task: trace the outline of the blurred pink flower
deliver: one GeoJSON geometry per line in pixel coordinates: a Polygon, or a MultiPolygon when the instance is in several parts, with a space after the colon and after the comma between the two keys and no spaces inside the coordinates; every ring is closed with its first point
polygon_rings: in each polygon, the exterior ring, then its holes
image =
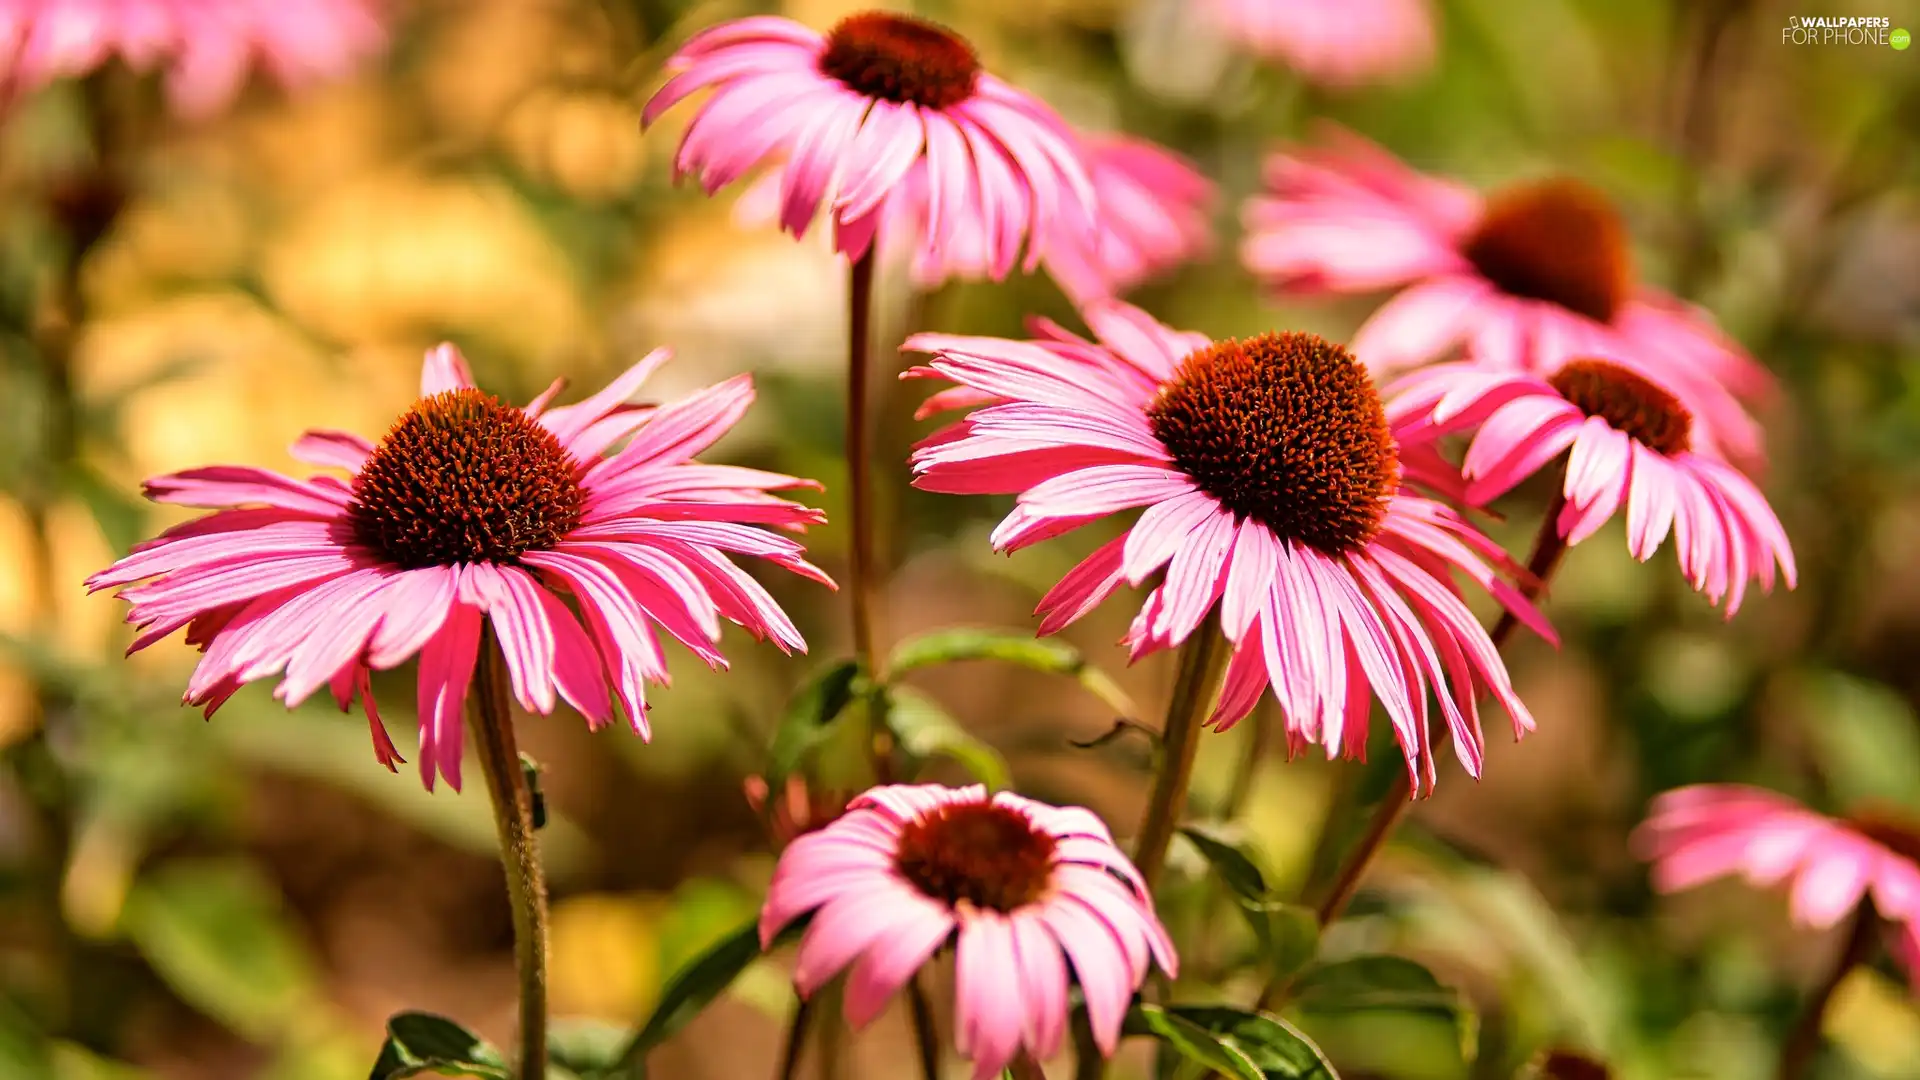
{"type": "Polygon", "coordinates": [[[1427,0],[1198,0],[1205,15],[1249,51],[1284,62],[1306,80],[1335,88],[1352,88],[1366,83],[1390,81],[1430,67],[1435,53],[1435,28],[1427,0]]]}
{"type": "Polygon", "coordinates": [[[642,118],[649,125],[670,107],[705,87],[715,88],[687,129],[675,159],[676,177],[696,172],[709,195],[759,165],[782,163],[778,216],[783,229],[802,237],[824,201],[834,222],[836,250],[856,259],[865,253],[895,197],[918,183],[928,192],[928,226],[921,235],[920,257],[938,265],[957,242],[983,247],[985,272],[997,280],[1010,272],[1025,241],[1027,270],[1037,266],[1062,215],[1086,212],[1096,201],[1076,137],[1045,103],[982,70],[971,46],[941,26],[905,15],[868,11],[845,18],[826,36],[779,16],[756,16],[722,24],[694,36],[667,64],[674,75],[648,102],[642,118]]]}
{"type": "Polygon", "coordinates": [[[27,94],[55,80],[83,76],[116,56],[136,71],[165,67],[167,93],[177,113],[202,118],[230,104],[255,59],[289,88],[342,75],[367,56],[384,48],[387,38],[373,0],[8,0],[0,6],[0,86],[9,95],[27,94]]]}
{"type": "Polygon", "coordinates": [[[823,521],[820,512],[767,494],[770,490],[818,485],[794,477],[691,461],[737,422],[755,395],[745,375],[656,408],[625,402],[670,355],[659,349],[578,405],[548,408],[559,382],[522,410],[476,389],[465,361],[451,345],[427,353],[420,399],[378,444],[338,430],[308,432],[291,449],[301,460],[351,473],[296,478],[245,466],[213,466],[155,478],[145,485],[149,499],[219,511],[175,527],[88,580],[90,592],[118,586],[141,633],[128,652],[138,651],[181,629],[204,652],[183,699],[211,715],[246,682],[286,673],[274,695],[291,707],[327,687],[344,711],[357,695],[366,709],[379,760],[391,770],[400,759],[379,720],[368,676],[420,655],[418,686],[422,779],[431,790],[437,772],[458,790],[463,742],[461,715],[487,617],[501,646],[516,699],[529,711],[551,713],[556,692],[598,728],[614,717],[608,683],[636,733],[648,737],[644,683],[667,681],[657,626],[716,668],[721,616],[790,651],[806,645],[767,591],[731,562],[728,553],[752,555],[829,585],[798,544],[752,525],[799,527],[823,521]],[[570,593],[587,628],[562,601],[570,593]]]}
{"type": "Polygon", "coordinates": [[[1168,329],[1132,306],[1105,301],[1082,312],[1099,340],[1087,342],[1044,320],[1034,321],[1037,342],[921,333],[905,346],[935,358],[908,375],[945,378],[961,385],[933,399],[935,407],[987,404],[915,447],[915,486],[946,494],[1017,494],[1016,507],[991,535],[996,550],[1010,552],[1133,508],[1146,508],[1131,528],[1080,563],[1040,601],[1040,634],[1052,633],[1085,615],[1123,583],[1138,586],[1165,569],[1126,635],[1134,657],[1184,642],[1218,604],[1221,628],[1235,649],[1212,722],[1224,728],[1247,714],[1270,685],[1285,710],[1293,745],[1322,743],[1329,754],[1363,752],[1373,696],[1385,705],[1418,790],[1431,789],[1434,775],[1428,720],[1428,686],[1434,690],[1463,766],[1477,777],[1485,750],[1476,697],[1489,690],[1512,716],[1516,737],[1533,726],[1488,635],[1457,593],[1450,571],[1462,571],[1543,636],[1553,633],[1525,598],[1487,564],[1518,574],[1503,552],[1447,508],[1401,487],[1401,465],[1381,402],[1366,372],[1341,348],[1295,332],[1222,342],[1168,329]]]}
{"type": "Polygon", "coordinates": [[[1083,993],[1096,1043],[1111,1057],[1128,1004],[1153,962],[1170,976],[1177,974],[1177,958],[1139,875],[1096,815],[1080,807],[1054,807],[1005,792],[989,796],[984,786],[893,785],[870,789],[827,827],[797,838],[779,860],[759,922],[763,946],[798,917],[813,913],[799,947],[795,978],[800,994],[809,996],[850,964],[844,1008],[849,1024],[861,1028],[879,1015],[888,1000],[946,944],[955,948],[955,1048],[974,1063],[974,1080],[994,1078],[1023,1050],[1043,1059],[1059,1051],[1067,1025],[1070,974],[1083,993]]]}
{"type": "Polygon", "coordinates": [[[1920,994],[1920,829],[1900,818],[1870,813],[1839,820],[1821,815],[1781,795],[1754,787],[1708,784],[1669,791],[1659,796],[1632,839],[1638,855],[1652,864],[1652,885],[1661,892],[1677,892],[1735,873],[1759,888],[1790,882],[1792,917],[1797,924],[1817,929],[1829,928],[1866,901],[1897,931],[1892,948],[1905,967],[1916,992],[1920,994]]]}
{"type": "Polygon", "coordinates": [[[1489,502],[1569,451],[1561,486],[1564,499],[1555,528],[1570,545],[1588,538],[1625,506],[1629,549],[1641,562],[1649,558],[1672,530],[1677,561],[1690,584],[1717,605],[1724,596],[1729,619],[1738,610],[1750,577],[1770,591],[1777,562],[1790,589],[1796,584],[1795,561],[1785,532],[1766,499],[1745,475],[1693,445],[1694,419],[1680,400],[1649,373],[1624,362],[1581,358],[1561,365],[1546,377],[1454,361],[1413,372],[1389,388],[1388,416],[1403,444],[1422,445],[1448,433],[1477,428],[1463,463],[1468,504],[1489,502]]]}
{"type": "MultiPolygon", "coordinates": [[[[1076,304],[1116,296],[1158,274],[1207,255],[1213,243],[1209,214],[1215,187],[1184,158],[1153,143],[1125,135],[1084,136],[1082,143],[1100,210],[1090,218],[1077,204],[1059,217],[1043,252],[1042,265],[1076,304]]],[[[911,172],[886,207],[880,243],[905,249],[911,260],[911,277],[917,289],[933,290],[953,278],[976,280],[993,276],[989,236],[983,232],[957,231],[943,250],[926,247],[928,200],[924,169],[911,172]]],[[[736,205],[736,218],[743,224],[763,225],[779,217],[783,171],[775,168],[754,184],[736,205]]]]}
{"type": "Polygon", "coordinates": [[[1298,294],[1363,292],[1408,286],[1371,316],[1354,337],[1353,353],[1380,376],[1438,359],[1461,343],[1473,362],[1497,369],[1548,374],[1569,360],[1585,356],[1633,356],[1675,390],[1719,451],[1750,469],[1762,460],[1759,428],[1739,402],[1763,400],[1774,389],[1771,375],[1715,327],[1707,314],[1634,281],[1629,237],[1614,205],[1601,193],[1571,178],[1516,185],[1485,198],[1463,185],[1414,172],[1375,145],[1335,129],[1318,146],[1271,158],[1266,170],[1271,193],[1248,202],[1242,257],[1250,269],[1276,288],[1298,294]]]}

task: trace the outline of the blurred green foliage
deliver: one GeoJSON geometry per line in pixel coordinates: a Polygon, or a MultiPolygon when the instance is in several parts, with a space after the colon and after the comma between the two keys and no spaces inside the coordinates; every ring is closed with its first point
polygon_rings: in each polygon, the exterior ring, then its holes
{"type": "MultiPolygon", "coordinates": [[[[0,614],[10,663],[0,683],[0,1075],[28,1080],[359,1080],[396,1008],[430,1008],[498,1038],[511,1023],[510,936],[485,805],[376,768],[360,720],[317,705],[289,711],[252,686],[207,725],[175,705],[191,655],[169,646],[128,663],[113,601],[81,597],[80,579],[178,515],[134,499],[141,475],[221,460],[290,468],[281,450],[305,426],[379,433],[411,397],[421,350],[450,337],[503,395],[525,399],[559,374],[584,388],[660,342],[681,352],[652,395],[753,370],[762,400],[715,457],[823,479],[822,507],[841,517],[839,280],[824,244],[736,228],[728,204],[670,183],[677,121],[642,137],[636,111],[670,49],[699,27],[777,4],[669,0],[395,2],[395,45],[384,67],[292,100],[260,87],[230,115],[192,127],[145,110],[126,209],[74,273],[87,318],[60,364],[42,348],[45,294],[68,257],[51,197],[93,153],[77,87],[60,86],[17,105],[0,130],[0,614]]],[[[1223,336],[1283,325],[1347,336],[1371,302],[1289,306],[1264,297],[1234,260],[1237,212],[1270,148],[1327,119],[1366,133],[1421,167],[1489,185],[1547,171],[1574,172],[1613,194],[1633,225],[1641,275],[1703,304],[1784,382],[1766,418],[1774,464],[1765,484],[1801,556],[1801,589],[1752,604],[1730,625],[1684,588],[1665,553],[1635,565],[1616,525],[1574,551],[1548,608],[1565,645],[1521,645],[1511,662],[1542,730],[1492,754],[1481,785],[1452,770],[1309,971],[1332,994],[1358,965],[1399,963],[1378,1009],[1298,1018],[1349,1076],[1510,1078],[1552,1045],[1587,1051],[1630,1080],[1761,1075],[1832,943],[1790,930],[1781,900],[1729,885],[1666,901],[1652,896],[1623,839],[1654,792],[1703,780],[1763,782],[1831,810],[1874,799],[1920,810],[1920,249],[1920,64],[1915,54],[1779,45],[1785,8],[1736,0],[1447,0],[1438,65],[1413,84],[1335,97],[1180,30],[1185,0],[928,0],[916,7],[967,32],[992,66],[1090,128],[1125,128],[1183,150],[1220,183],[1218,257],[1143,289],[1136,299],[1166,321],[1223,336]]],[[[524,724],[555,818],[543,832],[558,904],[554,1004],[604,1023],[573,1029],[582,1056],[653,1011],[668,980],[751,920],[772,861],[740,781],[802,769],[836,715],[858,721],[874,690],[847,667],[830,704],[780,719],[809,673],[846,652],[839,607],[827,593],[768,579],[813,646],[813,662],[731,639],[726,674],[676,654],[650,744],[561,715],[524,724]]],[[[1126,833],[1140,807],[1144,739],[1077,748],[1167,692],[1162,661],[1121,669],[1117,601],[1053,645],[942,654],[1013,662],[928,665],[888,692],[901,737],[942,779],[1008,781],[1033,797],[1092,806],[1126,833]]],[[[984,539],[1006,500],[925,495],[905,484],[915,390],[890,393],[879,445],[891,578],[881,628],[894,642],[960,625],[1027,633],[1039,593],[1104,536],[1072,537],[1002,560],[984,539]]],[[[1195,805],[1240,808],[1235,844],[1266,864],[1257,890],[1211,859],[1253,915],[1313,881],[1322,818],[1336,838],[1379,789],[1357,765],[1285,758],[1247,726],[1204,745],[1195,805]]],[[[661,1077],[763,1075],[788,1005],[780,956],[760,961],[654,1059],[661,1077]]],[[[1819,1070],[1825,1079],[1920,1077],[1920,1016],[1884,958],[1842,987],[1819,1070]]],[[[1018,336],[1023,315],[1073,316],[1046,280],[957,285],[912,297],[895,275],[883,286],[882,333],[921,327],[1018,336]]],[[[1258,985],[1233,959],[1282,948],[1291,930],[1230,918],[1199,849],[1183,848],[1164,913],[1176,930],[1203,926],[1217,993],[1243,999],[1258,985]]],[[[1504,502],[1491,535],[1524,546],[1543,500],[1529,489],[1504,502]]],[[[377,684],[403,753],[412,690],[404,669],[377,684]]],[[[1261,1033],[1180,1020],[1245,1061],[1261,1033]]],[[[795,0],[779,10],[822,26],[849,5],[795,0]]],[[[823,567],[840,563],[844,533],[829,527],[808,540],[823,567]]],[[[1875,10],[1913,25],[1920,8],[1890,0],[1875,10]]],[[[1396,766],[1382,743],[1368,776],[1396,766]]]]}

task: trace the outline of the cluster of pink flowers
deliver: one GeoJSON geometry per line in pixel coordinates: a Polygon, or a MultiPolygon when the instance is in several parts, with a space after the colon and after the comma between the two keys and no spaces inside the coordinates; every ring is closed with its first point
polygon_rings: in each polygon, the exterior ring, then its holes
{"type": "MultiPolygon", "coordinates": [[[[1629,553],[1643,561],[1670,539],[1685,580],[1732,616],[1750,590],[1796,577],[1787,535],[1753,478],[1763,455],[1750,407],[1768,398],[1769,376],[1702,313],[1635,280],[1619,215],[1601,193],[1569,179],[1540,181],[1486,196],[1408,168],[1352,135],[1276,156],[1246,216],[1245,264],[1272,289],[1298,295],[1399,289],[1344,347],[1305,333],[1277,332],[1231,341],[1171,328],[1115,295],[1208,251],[1212,186],[1179,156],[1131,137],[1080,133],[1040,100],[985,71],[971,45],[942,27],[902,15],[865,12],[822,33],[776,16],[729,21],[687,41],[643,114],[648,125],[700,92],[673,163],[710,193],[760,172],[749,206],[798,238],[825,213],[836,252],[857,265],[894,243],[920,284],[1046,268],[1075,303],[1091,337],[1034,318],[1027,341],[923,332],[903,347],[925,359],[902,376],[943,382],[921,413],[965,412],[913,448],[913,483],[933,493],[1015,496],[991,543],[1006,553],[1135,513],[1039,601],[1039,634],[1062,630],[1126,587],[1147,589],[1124,639],[1131,659],[1217,635],[1228,657],[1209,723],[1228,728],[1272,693],[1292,748],[1359,756],[1375,703],[1385,709],[1415,794],[1436,784],[1441,741],[1476,778],[1485,764],[1480,698],[1498,701],[1517,738],[1536,726],[1498,651],[1515,625],[1555,640],[1534,601],[1555,555],[1624,513],[1629,553]],[[1546,470],[1557,492],[1541,548],[1524,568],[1472,525],[1467,515],[1546,470]],[[1507,613],[1490,633],[1468,607],[1477,592],[1507,613]]],[[[693,460],[741,418],[754,394],[744,375],[657,408],[628,402],[666,353],[649,355],[584,402],[555,407],[556,386],[522,409],[478,389],[457,351],[429,352],[418,401],[378,443],[342,432],[309,432],[293,448],[302,460],[343,473],[294,478],[240,465],[195,469],[150,481],[152,499],[215,510],[142,545],[88,584],[122,591],[142,649],[180,630],[204,652],[185,697],[210,713],[247,682],[277,676],[289,707],[322,690],[365,710],[382,764],[401,760],[376,711],[369,676],[417,656],[420,775],[460,786],[462,704],[482,650],[498,647],[517,702],[545,714],[563,700],[598,728],[621,714],[645,737],[646,685],[666,679],[661,630],[716,668],[723,620],[792,652],[806,645],[771,595],[733,561],[745,555],[831,586],[792,537],[825,516],[774,494],[811,481],[693,460]]],[[[1100,1052],[1112,1053],[1129,1000],[1154,965],[1171,976],[1178,962],[1143,878],[1094,814],[982,789],[887,784],[846,801],[751,786],[785,847],[760,919],[763,941],[808,918],[794,976],[803,995],[847,971],[846,1017],[861,1026],[943,950],[954,956],[956,1044],[982,1078],[1059,1049],[1077,984],[1100,1052]]],[[[1761,792],[1671,794],[1644,834],[1666,887],[1740,869],[1762,882],[1796,873],[1799,918],[1824,927],[1869,897],[1920,953],[1920,870],[1891,834],[1830,822],[1761,792]]],[[[1432,29],[1420,0],[1378,5],[1377,24],[1322,5],[1211,1],[1206,9],[1258,45],[1336,83],[1411,66],[1432,52],[1432,29]],[[1343,34],[1385,27],[1364,66],[1343,34]]],[[[37,24],[17,71],[65,73],[85,54],[37,24]]],[[[118,48],[138,64],[158,54],[159,23],[124,23],[118,48]]]]}
{"type": "Polygon", "coordinates": [[[284,85],[295,87],[339,76],[385,46],[386,34],[375,0],[12,0],[0,5],[0,96],[22,96],[57,80],[83,76],[115,58],[135,71],[164,70],[169,100],[180,114],[198,118],[220,110],[233,99],[256,61],[284,85]]]}

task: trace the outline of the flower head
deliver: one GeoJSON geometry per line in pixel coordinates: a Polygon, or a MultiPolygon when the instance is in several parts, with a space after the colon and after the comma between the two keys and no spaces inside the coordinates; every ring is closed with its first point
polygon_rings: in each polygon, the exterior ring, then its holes
{"type": "Polygon", "coordinates": [[[1569,544],[1582,542],[1625,507],[1630,552],[1645,562],[1672,531],[1677,561],[1690,584],[1717,605],[1724,597],[1729,618],[1738,610],[1750,578],[1771,590],[1777,563],[1790,589],[1796,581],[1795,562],[1785,532],[1763,495],[1745,475],[1694,445],[1699,432],[1692,412],[1650,372],[1622,360],[1583,358],[1564,363],[1545,376],[1489,369],[1469,363],[1444,363],[1413,372],[1396,384],[1388,411],[1403,443],[1423,445],[1446,433],[1477,428],[1463,463],[1466,502],[1480,505],[1497,497],[1567,453],[1557,531],[1569,544]]]}
{"type": "Polygon", "coordinates": [[[1123,583],[1138,586],[1164,571],[1126,635],[1135,657],[1184,642],[1215,607],[1233,652],[1213,722],[1224,728],[1247,714],[1269,686],[1284,707],[1295,747],[1308,742],[1356,755],[1364,749],[1372,699],[1384,704],[1418,789],[1430,788],[1435,774],[1428,728],[1428,687],[1432,686],[1463,765],[1478,776],[1484,745],[1475,699],[1486,689],[1507,707],[1517,735],[1533,725],[1486,633],[1459,596],[1451,573],[1464,573],[1544,636],[1552,633],[1527,601],[1495,571],[1518,572],[1498,549],[1447,508],[1401,487],[1402,465],[1381,402],[1367,374],[1343,349],[1310,335],[1291,333],[1220,342],[1166,328],[1135,308],[1107,301],[1082,312],[1098,339],[1089,342],[1041,320],[1035,342],[922,333],[906,345],[935,358],[908,375],[942,377],[960,385],[931,399],[930,408],[986,405],[920,444],[912,457],[917,486],[942,493],[1016,493],[1016,507],[991,535],[996,549],[1009,552],[1135,507],[1145,510],[1127,531],[1078,564],[1040,603],[1041,634],[1054,632],[1085,615],[1123,583]]]}
{"type": "Polygon", "coordinates": [[[1451,181],[1420,175],[1357,136],[1334,133],[1319,146],[1275,157],[1268,167],[1269,195],[1251,200],[1243,257],[1249,268],[1276,288],[1297,293],[1358,292],[1406,286],[1363,325],[1352,342],[1355,355],[1381,376],[1439,359],[1461,343],[1474,363],[1501,370],[1550,374],[1570,360],[1588,356],[1632,356],[1659,377],[1693,414],[1709,451],[1748,465],[1761,460],[1759,430],[1740,402],[1763,399],[1773,387],[1771,376],[1699,311],[1635,281],[1629,237],[1617,210],[1602,193],[1578,181],[1561,178],[1521,184],[1485,197],[1451,181]]]}
{"type": "Polygon", "coordinates": [[[955,1037],[958,1051],[973,1060],[975,1080],[998,1076],[1022,1049],[1041,1059],[1056,1053],[1066,1032],[1070,975],[1083,992],[1096,1042],[1110,1057],[1128,1004],[1152,963],[1173,976],[1178,960],[1137,871],[1115,845],[1105,825],[1086,809],[1054,807],[1004,792],[989,796],[984,786],[893,785],[875,788],[855,799],[843,817],[795,840],[780,858],[759,923],[763,945],[802,915],[813,914],[801,941],[795,979],[805,996],[851,965],[844,1004],[849,1024],[863,1027],[941,947],[951,944],[955,954],[955,1037]]]}
{"type": "Polygon", "coordinates": [[[824,35],[781,17],[761,16],[726,23],[694,36],[668,63],[673,76],[646,105],[643,118],[649,125],[673,105],[705,87],[714,91],[690,124],[676,154],[676,176],[697,172],[709,195],[759,165],[781,164],[778,201],[781,226],[803,236],[824,201],[834,222],[836,250],[856,259],[867,251],[883,217],[900,194],[917,186],[926,192],[927,226],[918,234],[920,258],[940,263],[955,245],[974,244],[990,277],[1005,277],[1026,243],[1028,271],[1037,266],[1064,214],[1090,215],[1095,199],[1077,140],[1053,110],[984,70],[971,46],[946,28],[907,15],[871,11],[846,18],[824,35]]]}
{"type": "Polygon", "coordinates": [[[1920,993],[1920,824],[1895,815],[1871,811],[1841,819],[1828,818],[1775,793],[1742,785],[1698,785],[1662,793],[1633,838],[1638,855],[1652,863],[1652,884],[1661,892],[1678,892],[1735,873],[1757,887],[1790,884],[1792,917],[1798,925],[1826,930],[1866,901],[1895,930],[1894,952],[1908,972],[1916,993],[1920,993]]]}
{"type": "Polygon", "coordinates": [[[789,651],[806,646],[767,590],[732,563],[731,555],[753,555],[829,585],[797,543],[753,526],[800,527],[823,520],[818,512],[767,493],[815,484],[792,477],[691,460],[733,426],[753,399],[752,383],[744,375],[655,409],[626,402],[669,353],[657,350],[578,405],[548,407],[559,383],[523,409],[478,390],[460,353],[445,344],[427,353],[420,398],[378,444],[342,431],[309,431],[291,449],[298,459],[348,473],[295,478],[242,465],[199,468],[149,480],[145,492],[155,501],[217,510],[169,530],[88,580],[89,590],[119,587],[140,634],[130,653],[181,630],[203,653],[184,698],[211,715],[245,683],[285,672],[276,693],[290,708],[326,687],[344,710],[358,697],[366,710],[379,760],[391,769],[400,760],[376,712],[369,676],[419,655],[420,769],[429,789],[438,775],[459,788],[464,704],[487,620],[502,650],[515,697],[529,711],[552,712],[557,694],[598,728],[612,721],[616,699],[637,733],[647,736],[645,684],[668,678],[658,628],[717,668],[726,663],[717,646],[722,616],[789,651]]]}
{"type": "Polygon", "coordinates": [[[1432,14],[1426,0],[1201,0],[1199,7],[1222,31],[1252,52],[1284,62],[1306,80],[1333,88],[1353,88],[1367,83],[1388,81],[1420,71],[1432,63],[1436,42],[1432,14]]]}
{"type": "MultiPolygon", "coordinates": [[[[1124,135],[1085,136],[1082,144],[1100,211],[1092,218],[1076,203],[1057,219],[1040,264],[1076,304],[1116,295],[1180,265],[1204,257],[1213,244],[1209,215],[1215,187],[1184,158],[1151,142],[1124,135]]],[[[915,171],[887,204],[883,243],[902,245],[911,259],[911,278],[918,289],[933,290],[952,278],[976,280],[993,276],[994,246],[988,233],[961,231],[952,236],[946,248],[934,251],[923,243],[928,227],[928,195],[925,171],[915,171]]],[[[775,169],[754,184],[736,205],[736,218],[744,224],[764,224],[778,218],[783,171],[775,169]]]]}
{"type": "Polygon", "coordinates": [[[164,66],[168,95],[177,113],[198,117],[217,111],[233,100],[255,58],[282,83],[290,88],[341,75],[366,56],[384,47],[386,37],[372,0],[14,0],[0,10],[0,93],[24,95],[59,79],[80,77],[116,57],[138,72],[164,66]]]}

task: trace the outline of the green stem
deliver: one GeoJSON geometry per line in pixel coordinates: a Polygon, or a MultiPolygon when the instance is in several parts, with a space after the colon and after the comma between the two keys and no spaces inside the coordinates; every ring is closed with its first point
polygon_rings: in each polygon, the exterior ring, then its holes
{"type": "MultiPolygon", "coordinates": [[[[848,311],[849,334],[844,445],[849,477],[851,531],[847,588],[855,655],[877,687],[884,678],[873,622],[875,562],[874,552],[875,528],[870,453],[872,421],[870,404],[872,315],[876,250],[873,246],[852,262],[849,276],[848,311]]],[[[877,783],[891,781],[892,736],[886,721],[884,695],[875,693],[868,704],[869,751],[877,783]]]]}
{"type": "MultiPolygon", "coordinates": [[[[1413,803],[1409,773],[1402,771],[1375,810],[1362,835],[1347,856],[1327,893],[1316,908],[1320,926],[1330,925],[1344,911],[1374,859],[1413,803]]],[[[1556,525],[1565,502],[1563,477],[1546,511],[1527,563],[1528,579],[1521,582],[1520,591],[1530,600],[1538,597],[1568,549],[1556,525]]],[[[1520,624],[1517,616],[1505,611],[1489,636],[1495,650],[1502,650],[1520,624]]],[[[1288,986],[1281,982],[1268,982],[1255,1005],[1264,1011],[1283,998],[1288,986]]]]}
{"type": "Polygon", "coordinates": [[[940,1080],[940,1046],[937,1028],[928,999],[917,973],[907,984],[912,1024],[920,1064],[924,1080],[940,1080]]]}
{"type": "Polygon", "coordinates": [[[796,997],[796,1003],[792,1019],[790,1023],[776,1074],[776,1080],[795,1080],[804,1049],[806,1034],[810,1026],[813,1007],[809,999],[796,997]]]}
{"type": "Polygon", "coordinates": [[[1825,1014],[1840,985],[1854,968],[1867,961],[1874,942],[1874,932],[1878,921],[1870,900],[1861,904],[1852,917],[1846,940],[1832,967],[1807,1002],[1783,1046],[1775,1080],[1801,1080],[1814,1060],[1819,1048],[1825,1014]]]}
{"type": "Polygon", "coordinates": [[[547,976],[548,923],[546,887],[532,815],[532,800],[514,740],[506,667],[490,627],[482,635],[470,699],[469,719],[493,808],[500,844],[514,927],[520,1022],[518,1067],[520,1080],[544,1080],[546,1072],[547,976]]]}
{"type": "Polygon", "coordinates": [[[1162,731],[1161,755],[1133,860],[1151,892],[1164,868],[1171,841],[1183,812],[1205,714],[1227,650],[1215,614],[1194,631],[1180,651],[1176,679],[1162,731]]]}

